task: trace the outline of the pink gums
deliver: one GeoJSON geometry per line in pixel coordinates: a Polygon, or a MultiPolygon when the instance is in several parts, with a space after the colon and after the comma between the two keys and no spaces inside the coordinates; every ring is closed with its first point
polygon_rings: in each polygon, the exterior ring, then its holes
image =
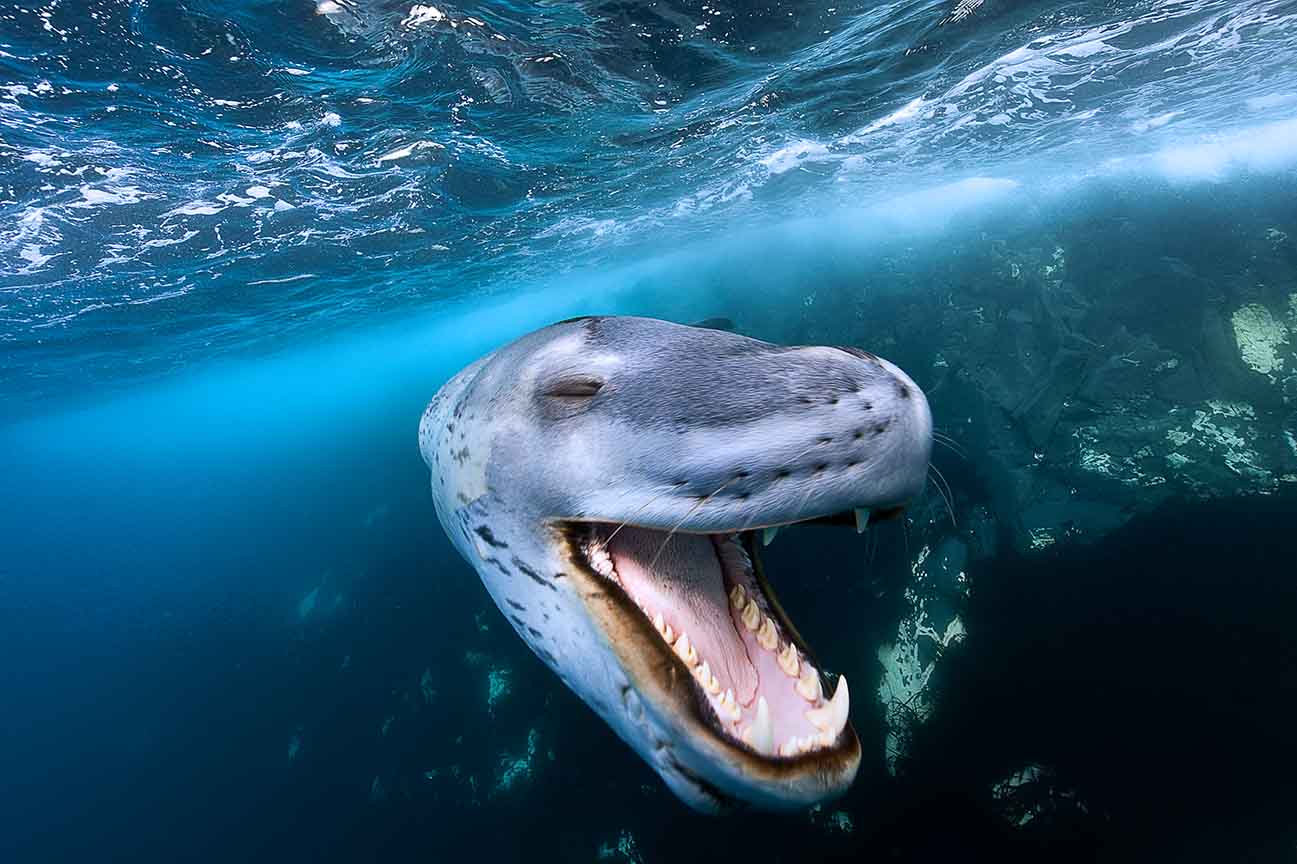
{"type": "MultiPolygon", "coordinates": [[[[722,690],[732,688],[740,708],[740,720],[729,726],[736,736],[755,720],[758,696],[764,696],[769,707],[776,745],[794,736],[816,734],[819,730],[804,717],[807,710],[824,705],[824,698],[808,703],[795,689],[796,681],[781,669],[775,653],[762,648],[753,632],[747,630],[729,600],[729,592],[737,583],[745,589],[750,602],[757,602],[764,617],[771,611],[744,558],[735,546],[720,550],[710,535],[674,534],[664,545],[665,532],[623,527],[607,546],[622,586],[650,620],[659,612],[675,634],[686,633],[702,661],[707,661],[722,690]]],[[[782,650],[789,641],[781,631],[776,651],[782,650]]]]}

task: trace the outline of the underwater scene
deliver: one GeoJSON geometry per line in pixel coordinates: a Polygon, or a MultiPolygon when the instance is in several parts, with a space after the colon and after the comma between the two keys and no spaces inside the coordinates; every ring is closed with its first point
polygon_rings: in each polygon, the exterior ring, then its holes
{"type": "Polygon", "coordinates": [[[720,861],[1297,861],[1297,291],[1297,4],[1291,2],[912,0],[566,0],[0,0],[0,861],[720,861]]]}

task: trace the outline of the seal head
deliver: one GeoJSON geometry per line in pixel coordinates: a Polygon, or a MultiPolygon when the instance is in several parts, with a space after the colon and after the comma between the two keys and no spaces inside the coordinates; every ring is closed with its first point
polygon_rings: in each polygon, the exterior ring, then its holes
{"type": "Polygon", "coordinates": [[[764,575],[758,549],[783,525],[826,518],[857,526],[896,512],[924,486],[931,447],[931,419],[925,395],[901,369],[853,347],[783,347],[728,332],[631,317],[592,317],[561,322],[525,336],[466,368],[441,389],[423,415],[419,434],[440,522],[524,641],[693,807],[711,811],[738,804],[777,809],[812,805],[843,793],[857,773],[861,746],[850,724],[848,683],[825,681],[808,646],[781,609],[764,575]]]}

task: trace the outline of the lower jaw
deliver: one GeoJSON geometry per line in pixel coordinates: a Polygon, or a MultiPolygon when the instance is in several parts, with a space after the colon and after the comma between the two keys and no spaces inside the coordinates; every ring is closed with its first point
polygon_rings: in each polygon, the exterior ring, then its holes
{"type": "MultiPolygon", "coordinates": [[[[811,744],[809,731],[804,747],[754,747],[718,716],[715,696],[701,683],[697,665],[690,663],[665,642],[661,631],[617,580],[595,570],[585,550],[599,530],[604,538],[614,528],[587,523],[565,523],[559,527],[569,555],[587,590],[581,593],[637,691],[665,717],[669,715],[695,750],[717,763],[721,773],[748,787],[766,786],[766,806],[801,806],[830,797],[844,790],[856,773],[860,757],[860,744],[849,722],[820,734],[811,744]]],[[[783,610],[771,588],[760,557],[757,532],[748,531],[737,538],[752,564],[737,580],[734,573],[722,567],[726,595],[738,584],[760,595],[766,612],[776,623],[783,648],[791,643],[802,663],[813,672],[816,691],[822,686],[807,644],[783,610]]],[[[803,707],[824,707],[828,700],[823,696],[803,707]]],[[[718,546],[734,535],[711,535],[718,546]]]]}

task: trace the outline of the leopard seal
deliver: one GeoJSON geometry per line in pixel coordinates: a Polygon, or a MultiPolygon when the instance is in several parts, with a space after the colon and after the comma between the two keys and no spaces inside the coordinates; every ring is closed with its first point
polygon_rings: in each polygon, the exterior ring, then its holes
{"type": "Polygon", "coordinates": [[[765,577],[758,550],[782,525],[843,515],[861,531],[869,519],[904,506],[924,486],[931,449],[931,415],[923,391],[899,368],[863,350],[825,346],[785,347],[728,332],[645,318],[612,316],[572,319],[532,332],[469,365],[440,388],[422,415],[418,435],[439,522],[523,641],[692,807],[709,812],[741,806],[779,810],[810,806],[844,793],[858,770],[862,749],[849,720],[849,686],[841,677],[831,691],[807,644],[784,614],[765,577]]]}

